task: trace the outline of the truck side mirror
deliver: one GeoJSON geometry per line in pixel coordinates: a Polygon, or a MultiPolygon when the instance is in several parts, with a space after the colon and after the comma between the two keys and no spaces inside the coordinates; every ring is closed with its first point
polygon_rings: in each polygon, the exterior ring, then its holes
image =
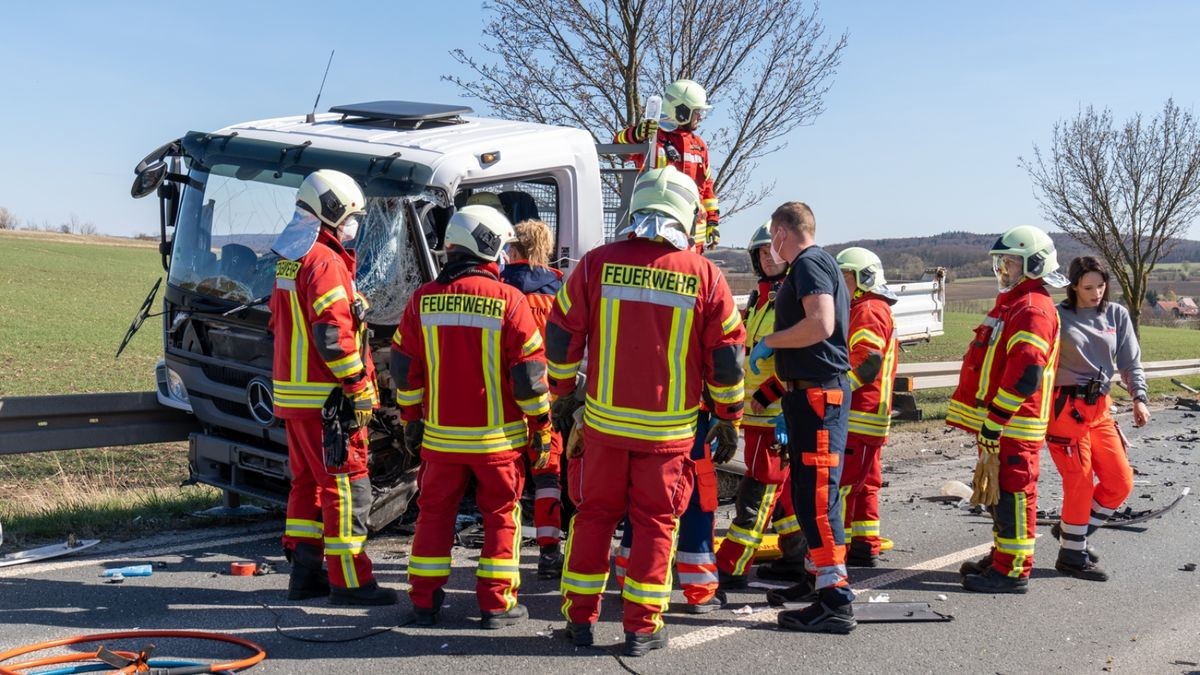
{"type": "Polygon", "coordinates": [[[167,164],[160,160],[151,163],[136,174],[131,190],[131,196],[136,199],[142,198],[148,195],[162,184],[168,172],[167,164]]]}

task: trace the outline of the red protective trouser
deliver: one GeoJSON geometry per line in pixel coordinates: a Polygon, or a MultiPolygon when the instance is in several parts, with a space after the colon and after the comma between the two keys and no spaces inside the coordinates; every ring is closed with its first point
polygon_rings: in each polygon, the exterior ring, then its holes
{"type": "Polygon", "coordinates": [[[360,429],[351,438],[348,461],[333,473],[326,467],[322,445],[323,429],[320,417],[285,419],[291,477],[283,545],[291,551],[298,543],[324,548],[331,586],[342,588],[356,588],[374,581],[372,563],[363,549],[367,538],[367,523],[372,497],[367,467],[367,429],[360,429]]]}
{"type": "Polygon", "coordinates": [[[1131,493],[1133,485],[1133,473],[1128,460],[1124,439],[1109,412],[1111,402],[1106,394],[1090,405],[1082,398],[1074,398],[1067,389],[1055,389],[1053,415],[1046,438],[1050,454],[1062,478],[1064,495],[1061,511],[1062,547],[1067,551],[1073,551],[1079,563],[1086,554],[1086,537],[1103,524],[1131,493]]]}
{"type": "Polygon", "coordinates": [[[520,497],[523,486],[523,471],[518,458],[499,463],[462,463],[423,459],[418,475],[418,515],[408,569],[411,601],[414,607],[436,611],[435,593],[447,583],[451,569],[451,555],[459,506],[471,476],[475,476],[475,500],[483,518],[484,538],[477,569],[476,595],[481,612],[502,613],[516,605],[520,576],[520,497]]]}
{"type": "Polygon", "coordinates": [[[571,496],[578,506],[568,537],[561,587],[563,596],[562,613],[570,623],[595,623],[599,617],[601,597],[607,584],[611,555],[611,540],[617,524],[628,513],[634,539],[622,595],[624,599],[624,631],[638,633],[655,633],[663,627],[661,613],[667,609],[671,593],[671,570],[677,518],[685,509],[692,492],[692,472],[687,465],[690,460],[684,452],[660,453],[631,452],[623,448],[592,440],[588,439],[582,456],[572,460],[571,496]]]}
{"type": "Polygon", "coordinates": [[[561,434],[553,430],[551,437],[551,448],[549,464],[540,469],[530,467],[530,472],[535,491],[534,498],[534,522],[537,542],[541,547],[559,544],[562,532],[562,501],[560,477],[561,473],[561,460],[563,447],[561,434]]]}
{"type": "Polygon", "coordinates": [[[800,533],[800,527],[791,505],[789,474],[787,467],[780,467],[780,456],[770,449],[775,443],[774,428],[744,426],[744,461],[748,470],[739,483],[733,519],[717,552],[717,567],[720,572],[734,576],[746,575],[756,550],[761,546],[766,528],[769,523],[781,537],[800,533]],[[772,522],[772,515],[778,515],[772,522]]]}
{"type": "Polygon", "coordinates": [[[879,555],[881,546],[878,494],[882,485],[881,452],[885,439],[866,437],[850,432],[848,436],[840,485],[842,493],[844,527],[852,541],[860,541],[869,546],[872,555],[879,555]]]}
{"type": "Polygon", "coordinates": [[[1016,440],[1002,435],[999,456],[999,503],[990,509],[993,520],[994,549],[992,555],[992,565],[995,571],[1011,577],[1028,577],[1033,567],[1036,530],[1037,486],[1039,471],[1039,453],[1044,441],[1016,440]]]}

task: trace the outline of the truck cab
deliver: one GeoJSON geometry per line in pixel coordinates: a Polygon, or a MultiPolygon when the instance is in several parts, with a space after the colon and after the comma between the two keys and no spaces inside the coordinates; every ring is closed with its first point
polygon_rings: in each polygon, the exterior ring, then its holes
{"type": "Polygon", "coordinates": [[[246,122],[212,132],[191,132],[155,151],[139,164],[133,194],[140,197],[156,191],[161,201],[163,262],[168,274],[163,303],[163,358],[156,371],[160,404],[192,412],[200,428],[189,439],[190,480],[219,487],[228,495],[247,495],[276,504],[286,504],[289,482],[284,424],[274,416],[271,377],[273,345],[267,302],[273,287],[276,256],[270,247],[294,211],[296,189],[307,174],[318,169],[335,169],[356,178],[367,195],[367,211],[355,242],[358,287],[371,304],[367,317],[384,406],[372,424],[370,466],[374,498],[370,526],[378,530],[402,514],[415,491],[415,463],[393,440],[398,418],[387,373],[388,345],[412,290],[436,275],[445,226],[451,214],[476,192],[494,192],[512,222],[538,217],[549,225],[556,242],[557,266],[565,271],[585,252],[605,241],[605,217],[599,156],[592,137],[584,130],[476,117],[465,107],[395,101],[377,101],[331,108],[330,113],[246,122]]]}

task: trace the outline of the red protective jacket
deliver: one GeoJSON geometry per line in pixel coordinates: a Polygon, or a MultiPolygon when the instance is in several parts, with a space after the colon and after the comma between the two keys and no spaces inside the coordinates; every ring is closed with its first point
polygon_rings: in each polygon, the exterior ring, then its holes
{"type": "Polygon", "coordinates": [[[1004,428],[1003,436],[1017,440],[1041,442],[1045,436],[1051,407],[1051,388],[1059,352],[1059,319],[1054,303],[1041,280],[1027,279],[1008,292],[999,294],[995,305],[978,328],[964,358],[958,385],[952,397],[946,419],[946,424],[977,433],[986,417],[1004,428]]]}
{"type": "Polygon", "coordinates": [[[693,252],[677,250],[666,244],[638,238],[611,243],[586,253],[559,293],[547,329],[547,354],[551,390],[560,397],[573,393],[577,372],[586,353],[588,363],[584,437],[642,452],[688,452],[693,445],[702,395],[707,395],[710,411],[721,419],[740,420],[743,406],[743,345],[746,332],[726,281],[714,264],[693,252]]]}
{"type": "Polygon", "coordinates": [[[872,293],[860,293],[851,301],[848,350],[851,369],[848,375],[852,391],[851,406],[849,414],[849,433],[870,445],[881,445],[886,441],[890,427],[893,387],[898,362],[897,355],[898,347],[891,308],[894,300],[872,293]],[[862,365],[872,353],[878,354],[881,361],[877,370],[862,365]]]}
{"type": "Polygon", "coordinates": [[[282,418],[319,417],[321,408],[329,394],[340,382],[359,379],[364,376],[374,381],[375,373],[374,362],[364,353],[366,325],[362,318],[366,305],[365,300],[356,293],[354,284],[355,262],[354,253],[345,249],[327,228],[322,227],[314,246],[299,260],[279,260],[276,265],[276,282],[269,304],[271,315],[269,327],[274,336],[273,389],[276,416],[282,418]],[[356,315],[354,307],[356,300],[360,308],[356,315]]]}
{"type": "MultiPolygon", "coordinates": [[[[697,185],[706,217],[700,220],[698,227],[703,227],[706,222],[719,223],[719,202],[714,190],[707,146],[703,139],[691,130],[680,128],[673,131],[667,131],[660,128],[656,136],[658,150],[654,169],[664,167],[669,163],[693,179],[697,185]]],[[[614,136],[614,142],[620,144],[646,143],[645,138],[640,141],[635,139],[636,125],[621,130],[614,136]]],[[[630,156],[639,170],[643,167],[645,158],[642,154],[630,156]]],[[[700,232],[695,240],[701,243],[705,241],[704,233],[700,232]]]]}
{"type": "Polygon", "coordinates": [[[411,297],[392,341],[392,371],[403,420],[425,419],[422,459],[474,463],[511,461],[528,446],[528,428],[544,428],[550,421],[543,342],[522,292],[498,280],[498,270],[495,263],[466,268],[456,277],[445,276],[420,286],[411,297]]]}

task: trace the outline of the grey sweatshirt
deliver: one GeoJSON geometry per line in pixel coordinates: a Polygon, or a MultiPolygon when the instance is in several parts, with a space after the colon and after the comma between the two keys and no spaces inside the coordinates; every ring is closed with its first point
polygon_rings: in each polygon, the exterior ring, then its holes
{"type": "Polygon", "coordinates": [[[1140,348],[1126,307],[1109,301],[1102,311],[1096,308],[1069,308],[1065,301],[1058,305],[1060,320],[1060,358],[1056,372],[1055,386],[1085,385],[1092,377],[1102,381],[1101,391],[1106,393],[1110,390],[1115,372],[1119,372],[1122,380],[1133,396],[1147,394],[1146,381],[1140,359],[1140,348]]]}

